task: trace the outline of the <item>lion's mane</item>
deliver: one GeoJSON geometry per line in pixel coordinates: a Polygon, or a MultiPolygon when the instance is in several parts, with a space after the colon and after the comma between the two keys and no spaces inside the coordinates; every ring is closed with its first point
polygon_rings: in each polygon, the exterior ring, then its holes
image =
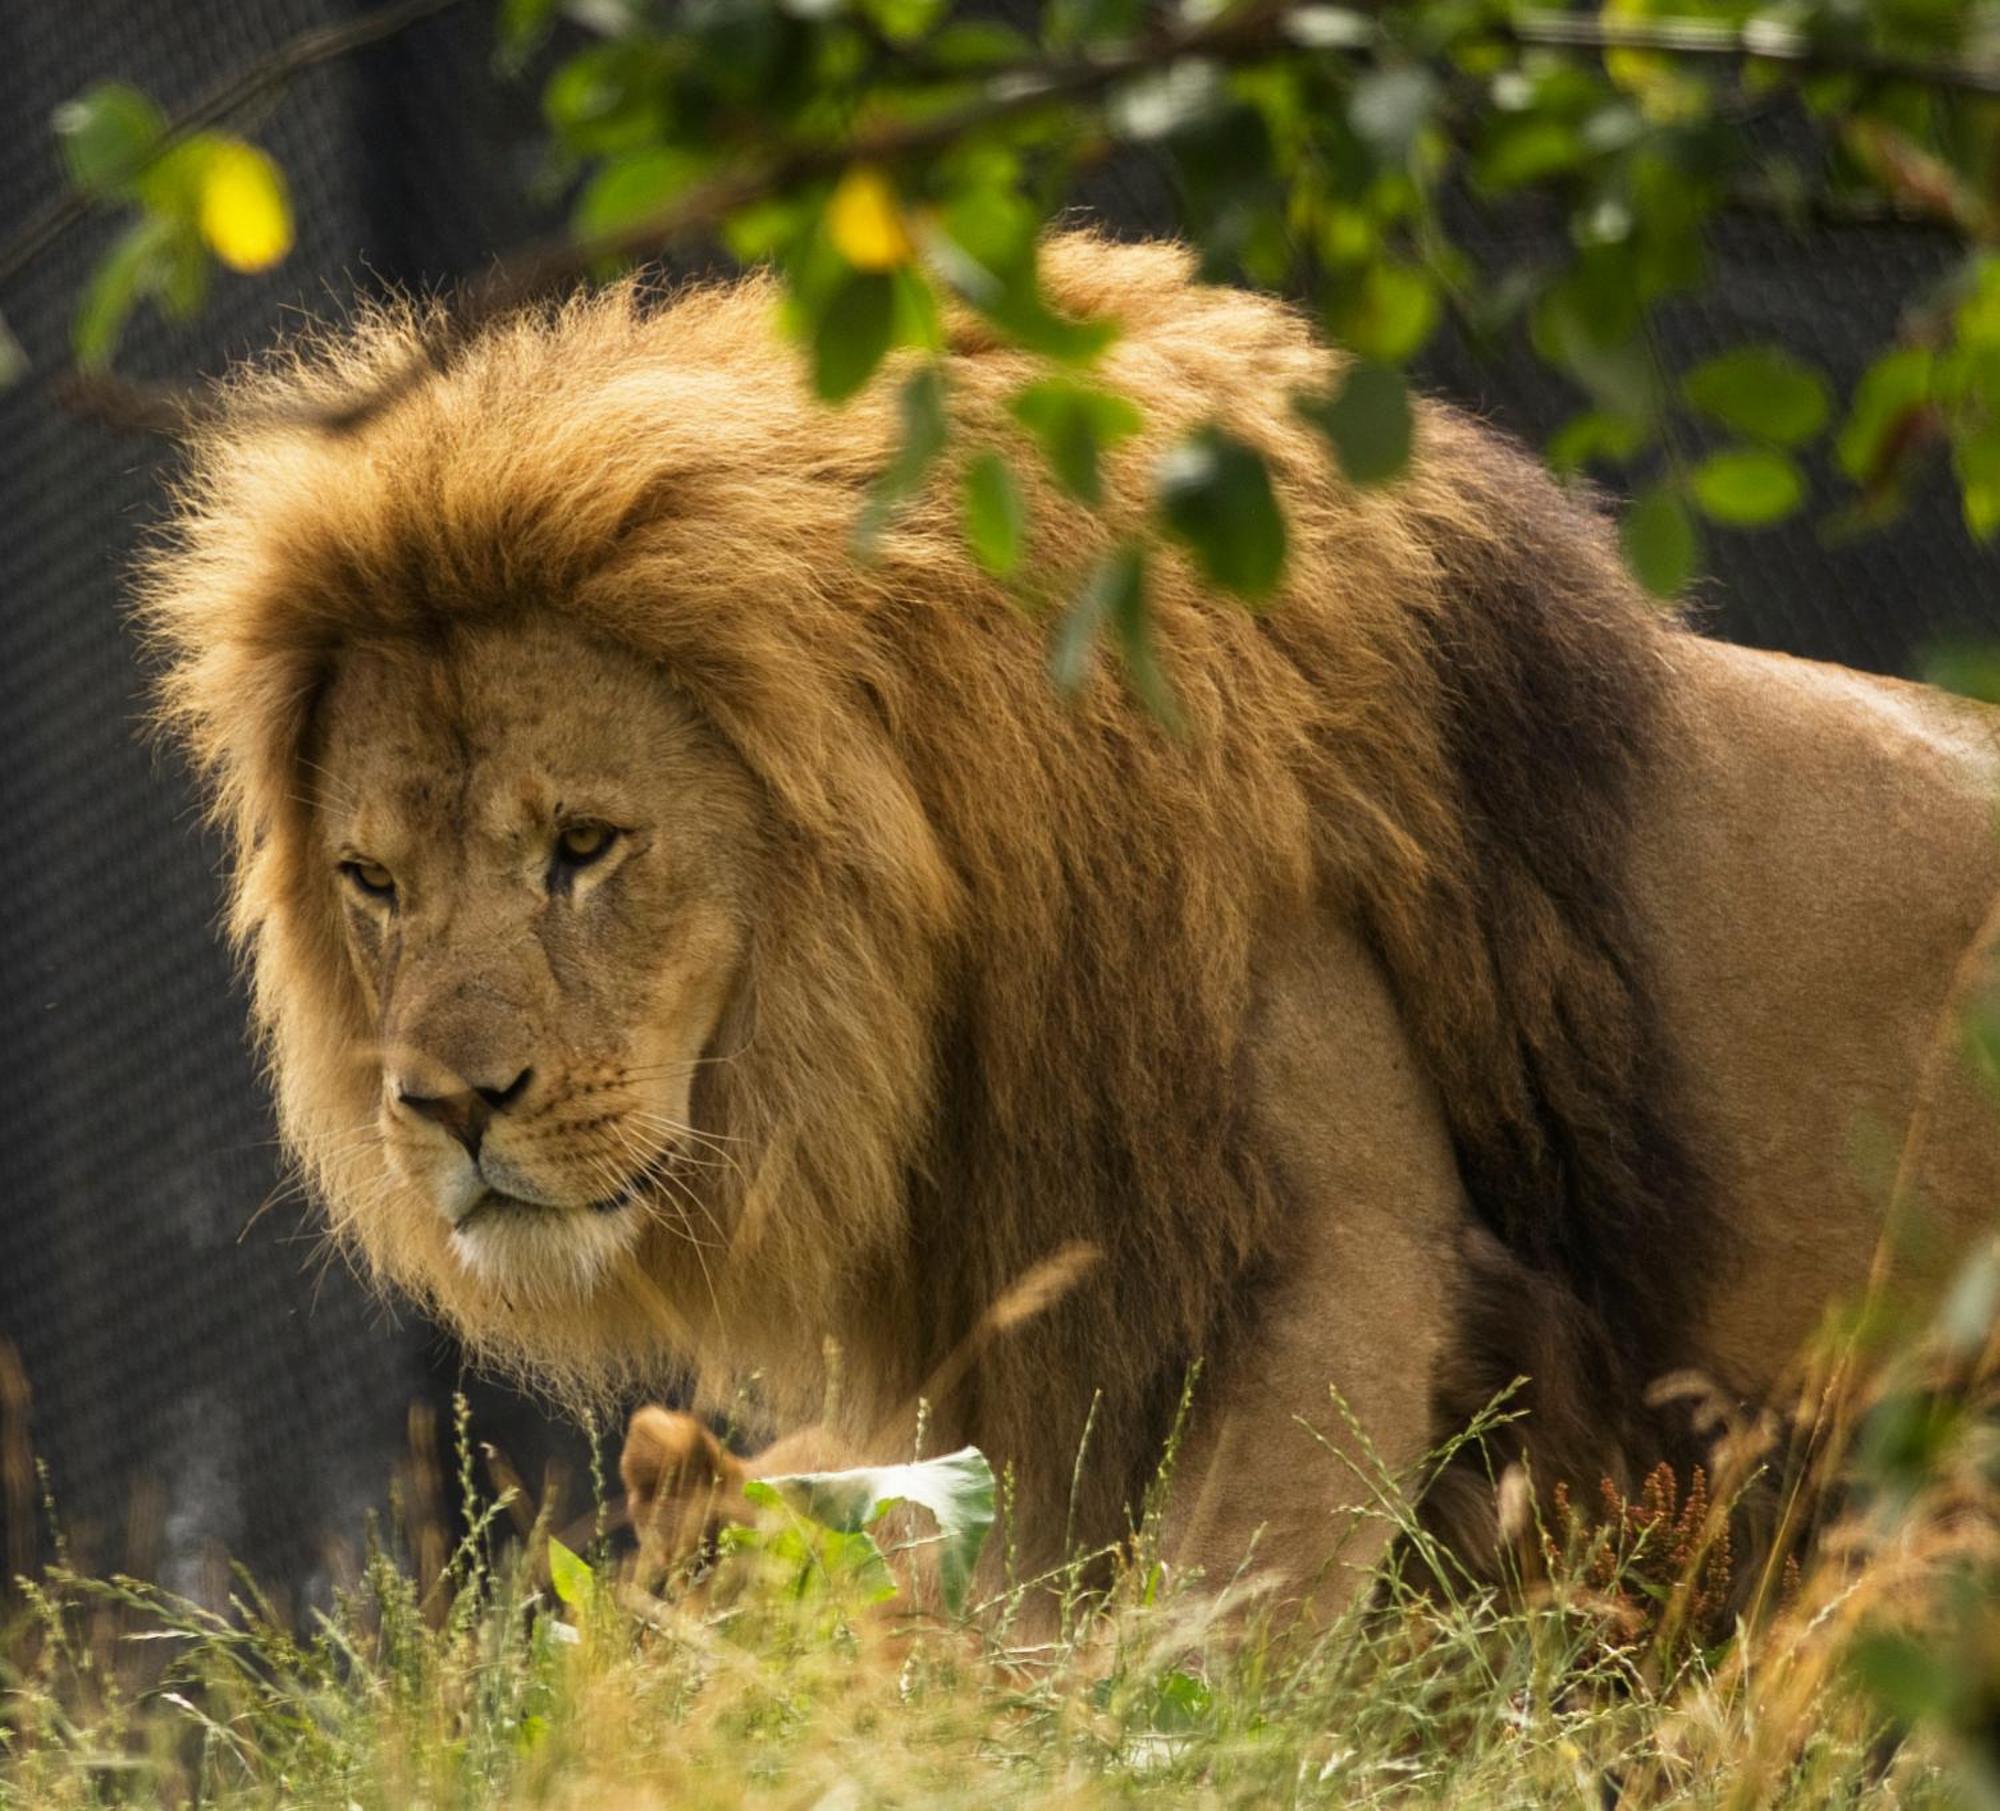
{"type": "MultiPolygon", "coordinates": [[[[1446,1413],[1529,1362],[1545,1395],[1630,1403],[1647,1375],[1682,1361],[1715,1230],[1705,1186],[1675,1121],[1675,1084],[1623,892],[1625,831],[1658,705],[1659,639],[1680,632],[1634,593],[1601,523],[1525,455],[1443,406],[1422,406],[1415,469],[1380,492],[1349,487],[1289,406],[1338,367],[1296,314],[1271,300],[1196,282],[1182,249],[1069,236],[1046,247],[1044,280],[1058,304],[1122,323],[1100,377],[1143,407],[1147,430],[1111,460],[1108,526],[1037,482],[1026,450],[1037,590],[1059,603],[1111,533],[1139,527],[1150,464],[1174,437],[1216,418],[1271,459],[1292,528],[1285,596],[1260,614],[1208,596],[1178,556],[1151,559],[1153,624],[1183,726],[1167,735],[1103,671],[1070,703],[1048,682],[1045,626],[968,560],[946,477],[894,521],[869,562],[852,557],[857,505],[896,445],[892,384],[837,412],[811,401],[764,277],[657,298],[631,285],[491,326],[385,411],[344,435],[273,419],[300,404],[333,405],[409,360],[424,314],[395,308],[304,343],[238,382],[236,408],[197,436],[178,511],[144,572],[143,618],[164,658],[164,717],[206,776],[234,853],[233,907],[287,1137],[363,1260],[446,1315],[479,1350],[548,1378],[626,1380],[646,1304],[620,1295],[586,1317],[512,1310],[413,1262],[354,1147],[380,1082],[309,834],[316,703],[341,646],[506,612],[559,612],[660,667],[760,780],[783,857],[748,968],[757,1032],[709,1086],[702,1112],[746,1154],[728,1296],[771,1386],[809,1411],[824,1382],[816,1333],[840,1335],[849,1394],[918,1388],[1016,1279],[1076,1240],[1102,1261],[1041,1314],[1034,1342],[994,1339],[952,1387],[954,1420],[1019,1466],[1023,1492],[1060,1503],[1092,1391],[1101,1392],[1085,1517],[1101,1528],[1152,1460],[1186,1368],[1254,1313],[1259,1275],[1283,1258],[1284,1185],[1248,1127],[1241,1080],[1260,1014],[1260,948],[1273,929],[1330,906],[1350,914],[1377,952],[1446,1107],[1482,1236],[1446,1413]]],[[[966,320],[953,325],[949,388],[960,448],[1018,444],[1004,401],[1032,365],[966,320]]]]}

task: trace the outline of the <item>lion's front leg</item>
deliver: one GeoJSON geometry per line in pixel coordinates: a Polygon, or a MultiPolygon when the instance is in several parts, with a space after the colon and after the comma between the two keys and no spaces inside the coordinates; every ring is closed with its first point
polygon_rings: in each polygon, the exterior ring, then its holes
{"type": "Polygon", "coordinates": [[[1457,1344],[1467,1207],[1442,1109],[1413,1051],[1379,966],[1352,932],[1325,920],[1286,951],[1272,952],[1253,1070],[1256,1115],[1290,1208],[1283,1262],[1272,1267],[1241,1345],[1213,1354],[1169,1500],[1163,1551],[1170,1562],[1200,1571],[1212,1591],[1240,1578],[1321,1620],[1336,1615],[1365,1585],[1394,1536],[1433,1439],[1436,1381],[1457,1344]]]}

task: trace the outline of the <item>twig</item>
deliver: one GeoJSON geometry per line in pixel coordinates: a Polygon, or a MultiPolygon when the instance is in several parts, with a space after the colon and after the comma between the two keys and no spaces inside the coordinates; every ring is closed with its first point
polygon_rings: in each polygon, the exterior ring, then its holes
{"type": "MultiPolygon", "coordinates": [[[[232,73],[170,121],[141,170],[196,133],[234,115],[305,70],[390,38],[464,0],[400,0],[339,25],[316,28],[299,34],[267,56],[232,73]]],[[[0,249],[0,283],[4,285],[90,212],[95,198],[71,187],[51,201],[0,249]]]]}

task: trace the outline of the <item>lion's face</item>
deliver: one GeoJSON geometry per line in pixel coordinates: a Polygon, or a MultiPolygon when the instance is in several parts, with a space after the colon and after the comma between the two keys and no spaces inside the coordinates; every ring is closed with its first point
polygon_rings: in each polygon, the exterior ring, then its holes
{"type": "Polygon", "coordinates": [[[353,648],[341,660],[322,705],[310,780],[326,887],[336,896],[349,958],[373,1017],[379,1089],[373,1123],[354,1136],[379,1138],[389,1211],[433,1217],[432,1236],[415,1241],[509,1295],[583,1294],[635,1245],[650,1216],[687,1223],[691,1175],[727,1156],[698,1125],[701,1067],[714,1054],[743,972],[758,857],[758,796],[741,766],[636,656],[545,622],[457,631],[445,643],[353,648]]]}

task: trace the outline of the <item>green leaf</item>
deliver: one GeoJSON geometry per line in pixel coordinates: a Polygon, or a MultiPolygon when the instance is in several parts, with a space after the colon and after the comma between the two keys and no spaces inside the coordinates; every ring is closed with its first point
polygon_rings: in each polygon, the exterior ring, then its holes
{"type": "Polygon", "coordinates": [[[1575,471],[1594,461],[1621,465],[1636,456],[1650,438],[1649,424],[1589,409],[1572,418],[1551,437],[1547,450],[1549,462],[1557,471],[1575,471]]]}
{"type": "Polygon", "coordinates": [[[1951,641],[1930,648],[1924,657],[1921,678],[1930,685],[1990,704],[2000,704],[2000,643],[1983,640],[1951,641]]]}
{"type": "Polygon", "coordinates": [[[1139,431],[1143,421],[1138,409],[1123,397],[1062,377],[1051,377],[1029,385],[1011,397],[1008,408],[1036,440],[1054,476],[1066,491],[1093,506],[1102,500],[1101,453],[1139,431]]]}
{"type": "Polygon", "coordinates": [[[1894,348],[1875,361],[1855,389],[1848,418],[1838,437],[1836,452],[1843,471],[1858,483],[1875,484],[1893,476],[1900,452],[1910,437],[1911,424],[1929,409],[1935,358],[1927,347],[1894,348]]]}
{"type": "Polygon", "coordinates": [[[963,508],[966,540],[976,560],[988,573],[1004,579],[1018,570],[1025,538],[1026,504],[1008,461],[997,452],[987,451],[972,461],[964,477],[963,508]]]}
{"type": "Polygon", "coordinates": [[[1809,440],[1825,427],[1831,407],[1828,385],[1819,372],[1780,347],[1741,347],[1703,362],[1681,378],[1681,393],[1692,406],[1741,434],[1789,447],[1809,440]]]}
{"type": "Polygon", "coordinates": [[[1359,361],[1350,367],[1338,392],[1330,399],[1308,399],[1300,409],[1331,443],[1346,476],[1357,485],[1381,484],[1399,475],[1407,466],[1413,438],[1413,419],[1408,391],[1402,373],[1391,367],[1359,361]]]}
{"type": "Polygon", "coordinates": [[[1421,269],[1384,260],[1371,263],[1337,295],[1329,312],[1329,324],[1338,339],[1362,358],[1382,364],[1403,364],[1427,342],[1438,320],[1439,301],[1434,281],[1421,269]]]}
{"type": "Polygon", "coordinates": [[[4,318],[0,316],[0,390],[17,382],[25,375],[28,365],[25,351],[4,318]]]}
{"type": "Polygon", "coordinates": [[[1356,81],[1350,95],[1347,112],[1353,131],[1385,164],[1401,165],[1408,159],[1417,139],[1429,119],[1440,93],[1437,79],[1420,63],[1376,69],[1356,81]]]}
{"type": "Polygon", "coordinates": [[[1098,562],[1056,624],[1049,655],[1050,677],[1057,690],[1070,697],[1079,692],[1089,676],[1100,632],[1117,615],[1142,610],[1145,580],[1144,549],[1138,542],[1128,540],[1115,547],[1098,562]]]}
{"type": "Polygon", "coordinates": [[[142,91],[124,83],[104,82],[55,108],[53,125],[71,182],[93,198],[114,195],[127,188],[142,166],[152,157],[167,126],[157,106],[142,91]]]}
{"type": "Polygon", "coordinates": [[[1121,136],[1142,143],[1164,140],[1216,114],[1227,97],[1220,71],[1214,63],[1201,59],[1182,59],[1121,84],[1110,96],[1106,110],[1111,125],[1121,136]]]}
{"type": "Polygon", "coordinates": [[[940,367],[927,363],[907,377],[899,393],[898,410],[903,435],[895,458],[871,487],[856,529],[857,546],[864,557],[869,555],[897,505],[915,494],[947,441],[948,425],[945,409],[945,381],[940,367]]]}
{"type": "Polygon", "coordinates": [[[1906,1722],[1948,1718],[1959,1699],[1960,1689],[1949,1661],[1908,1636],[1873,1633],[1858,1638],[1848,1655],[1850,1669],[1866,1690],[1885,1708],[1906,1722]]]}
{"type": "Polygon", "coordinates": [[[668,147],[656,147],[615,158],[603,165],[583,188],[572,210],[571,225],[577,237],[587,239],[612,235],[644,223],[661,213],[699,177],[705,161],[691,152],[668,147]]]}
{"type": "Polygon", "coordinates": [[[166,281],[178,225],[171,220],[149,214],[138,219],[114,242],[89,279],[71,326],[71,342],[78,365],[90,370],[107,368],[115,352],[124,326],[138,301],[166,281]]]}
{"type": "Polygon", "coordinates": [[[1476,183],[1487,192],[1499,194],[1546,180],[1581,163],[1587,151],[1575,127],[1567,122],[1539,113],[1495,118],[1472,165],[1476,183]]]}
{"type": "Polygon", "coordinates": [[[1953,471],[1959,483],[1962,513],[1969,531],[1977,539],[1990,540],[2000,528],[2000,424],[1987,424],[1978,431],[1955,438],[1952,448],[1953,471]]]}
{"type": "Polygon", "coordinates": [[[939,1578],[947,1606],[955,1611],[963,1605],[973,1570],[995,1516],[995,1479],[984,1454],[969,1446],[947,1456],[903,1465],[769,1477],[747,1484],[745,1494],[758,1503],[784,1506],[822,1526],[847,1535],[861,1534],[895,1504],[912,1503],[929,1511],[939,1525],[936,1540],[939,1578]]]}
{"type": "Polygon", "coordinates": [[[583,156],[612,156],[647,149],[664,137],[667,124],[664,100],[664,73],[659,46],[644,42],[617,41],[590,46],[565,61],[550,78],[542,94],[544,115],[566,147],[583,156]]]}
{"type": "Polygon", "coordinates": [[[840,402],[866,385],[893,343],[896,311],[895,286],[888,272],[854,272],[838,287],[819,315],[812,334],[814,389],[823,400],[840,402]]]}
{"type": "Polygon", "coordinates": [[[574,1611],[583,1612],[593,1600],[596,1587],[595,1575],[588,1563],[553,1535],[548,1540],[548,1555],[552,1587],[560,1601],[574,1611]]]}
{"type": "Polygon", "coordinates": [[[496,59],[503,74],[518,74],[545,42],[551,29],[559,0],[500,0],[496,30],[497,50],[496,59]]]}
{"type": "Polygon", "coordinates": [[[1199,567],[1211,581],[1252,601],[1267,598],[1276,590],[1284,570],[1287,533],[1264,459],[1256,450],[1211,424],[1163,455],[1155,474],[1155,493],[1168,528],[1191,550],[1199,567]]]}
{"type": "Polygon", "coordinates": [[[1621,526],[1621,541],[1627,564],[1648,590],[1666,599],[1678,595],[1696,572],[1700,556],[1699,533],[1682,497],[1672,486],[1661,484],[1641,495],[1627,512],[1621,526]]]}
{"type": "Polygon", "coordinates": [[[1747,527],[1771,524],[1793,514],[1804,500],[1806,485],[1802,471],[1788,455],[1772,449],[1742,448],[1722,451],[1703,461],[1694,471],[1691,482],[1696,503],[1713,520],[1730,526],[1747,527]]]}
{"type": "Polygon", "coordinates": [[[1169,730],[1178,730],[1181,721],[1177,703],[1160,662],[1153,634],[1152,614],[1148,606],[1143,559],[1138,549],[1133,547],[1129,573],[1122,561],[1108,595],[1108,612],[1128,685],[1152,716],[1169,730]]]}
{"type": "Polygon", "coordinates": [[[1006,336],[1025,349],[1066,364],[1083,365],[1095,359],[1117,336],[1116,322],[1103,319],[1073,319],[1050,308],[1039,292],[1034,248],[1042,217],[1018,196],[984,189],[956,197],[946,212],[943,230],[930,232],[925,241],[925,256],[938,277],[1006,336]]]}

